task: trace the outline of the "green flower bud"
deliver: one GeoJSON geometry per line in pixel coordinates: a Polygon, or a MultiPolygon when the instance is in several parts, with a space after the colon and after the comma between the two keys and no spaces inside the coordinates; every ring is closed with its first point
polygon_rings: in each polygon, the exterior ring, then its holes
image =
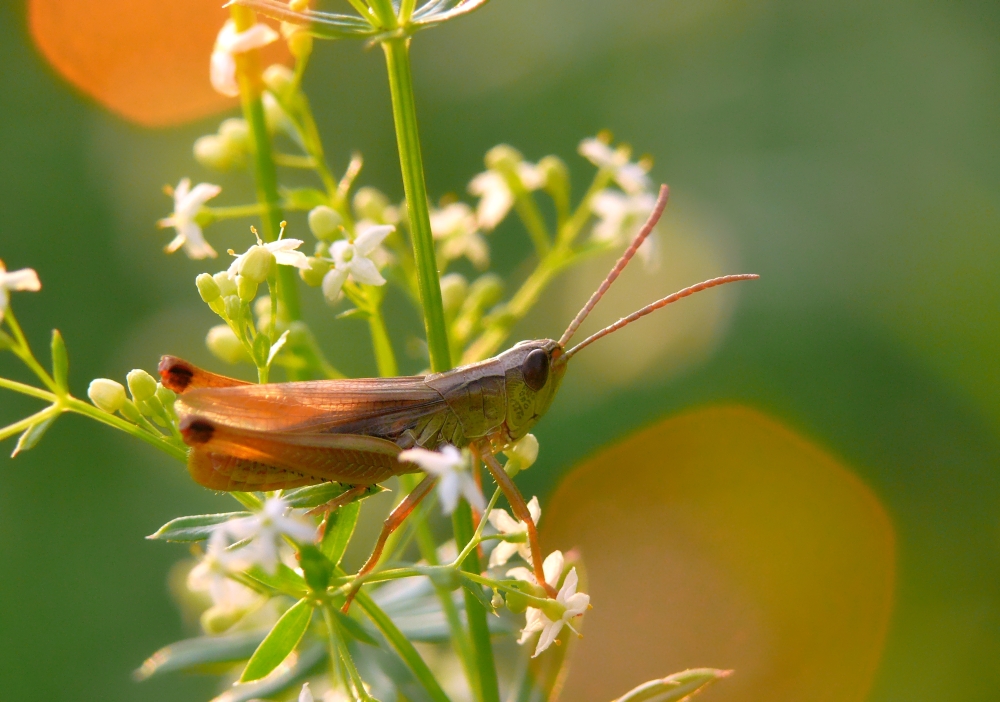
{"type": "Polygon", "coordinates": [[[157,382],[149,373],[141,369],[134,369],[128,373],[127,378],[128,386],[134,400],[139,402],[147,400],[155,395],[157,382]]]}
{"type": "Polygon", "coordinates": [[[93,404],[100,409],[108,413],[114,413],[120,410],[127,401],[127,397],[123,385],[115,381],[104,378],[99,378],[91,381],[88,390],[88,396],[93,404]]]}
{"type": "Polygon", "coordinates": [[[200,618],[200,623],[204,631],[208,634],[221,634],[228,630],[244,616],[246,610],[240,609],[232,609],[219,606],[214,606],[203,612],[200,618]]]}
{"type": "Polygon", "coordinates": [[[449,273],[440,278],[440,283],[444,310],[447,315],[451,315],[457,313],[464,301],[468,293],[469,287],[468,282],[464,276],[458,273],[449,273]]]}
{"type": "Polygon", "coordinates": [[[289,118],[284,109],[275,97],[271,92],[265,92],[262,97],[262,102],[264,109],[266,126],[268,131],[273,134],[284,133],[290,134],[294,131],[289,118]]]}
{"type": "Polygon", "coordinates": [[[492,170],[514,170],[524,160],[522,154],[514,148],[505,144],[500,144],[490,149],[486,154],[484,160],[487,167],[492,170]]]}
{"type": "Polygon", "coordinates": [[[267,89],[279,97],[285,97],[294,87],[294,71],[283,64],[273,64],[263,71],[262,79],[267,89]]]}
{"type": "MultiPolygon", "coordinates": [[[[256,285],[266,282],[269,277],[276,273],[276,260],[274,254],[264,246],[259,244],[254,246],[245,254],[239,269],[239,276],[254,283],[256,291],[256,285]]],[[[247,301],[241,290],[240,297],[247,301]]],[[[239,279],[236,285],[239,292],[239,279]]]]}
{"type": "Polygon", "coordinates": [[[322,205],[312,209],[309,213],[308,218],[309,227],[314,236],[319,239],[334,239],[343,221],[342,216],[329,206],[322,205]]]}
{"type": "Polygon", "coordinates": [[[504,606],[504,599],[497,590],[493,590],[493,595],[491,599],[491,604],[494,610],[498,610],[504,606]]]}
{"type": "Polygon", "coordinates": [[[302,280],[308,285],[312,287],[319,287],[322,283],[323,279],[332,266],[329,262],[318,258],[308,258],[309,268],[305,269],[299,269],[299,274],[302,280]]]}
{"type": "Polygon", "coordinates": [[[177,397],[175,393],[171,390],[158,383],[156,391],[156,396],[162,405],[169,411],[170,411],[177,397]]]}
{"type": "Polygon", "coordinates": [[[505,471],[512,477],[519,472],[532,466],[537,459],[539,448],[539,443],[537,439],[534,435],[529,433],[524,436],[503,453],[508,457],[508,461],[505,467],[505,471]]]}
{"type": "Polygon", "coordinates": [[[235,294],[225,298],[225,310],[226,316],[229,320],[234,321],[240,319],[242,313],[241,306],[241,299],[235,294]]]}
{"type": "Polygon", "coordinates": [[[126,401],[119,410],[122,416],[133,423],[139,423],[142,417],[140,411],[132,401],[126,400],[126,401]]]}
{"type": "Polygon", "coordinates": [[[232,364],[243,362],[250,362],[251,360],[240,340],[228,325],[218,325],[211,328],[206,337],[206,346],[212,354],[224,362],[232,364]]]}
{"type": "Polygon", "coordinates": [[[251,145],[251,137],[249,127],[246,121],[241,118],[230,118],[223,121],[220,125],[218,132],[220,138],[226,141],[229,148],[233,154],[242,156],[249,153],[251,145]]]}
{"type": "Polygon", "coordinates": [[[505,598],[507,608],[514,614],[519,614],[524,612],[529,605],[529,601],[525,595],[519,592],[507,592],[505,598]]]}
{"type": "Polygon", "coordinates": [[[555,599],[549,598],[539,605],[539,608],[550,621],[556,622],[561,620],[566,611],[566,607],[555,599]]]}
{"type": "Polygon", "coordinates": [[[495,274],[490,273],[482,276],[475,280],[470,287],[468,299],[481,310],[485,310],[490,308],[500,301],[503,295],[503,282],[501,278],[495,274]]]}
{"type": "Polygon", "coordinates": [[[538,164],[538,168],[541,172],[545,190],[550,193],[557,202],[568,202],[570,185],[570,178],[568,168],[562,160],[555,156],[550,155],[541,159],[538,164]]]}
{"type": "Polygon", "coordinates": [[[194,158],[198,163],[207,168],[219,171],[227,171],[236,166],[229,143],[218,135],[213,134],[201,137],[196,140],[193,147],[194,158]]]}
{"type": "Polygon", "coordinates": [[[255,297],[257,292],[258,283],[244,276],[237,276],[237,287],[239,299],[243,302],[247,303],[252,301],[255,297]]]}
{"type": "Polygon", "coordinates": [[[376,188],[366,186],[359,189],[356,193],[353,199],[353,207],[359,219],[367,219],[379,222],[383,222],[385,211],[390,205],[388,197],[376,188]]]}
{"type": "Polygon", "coordinates": [[[211,274],[203,273],[196,277],[196,284],[200,295],[204,302],[209,304],[221,297],[221,291],[219,286],[211,274]]]}
{"type": "Polygon", "coordinates": [[[221,271],[212,276],[218,286],[221,294],[224,297],[238,294],[237,293],[235,282],[230,276],[228,271],[221,271]]]}

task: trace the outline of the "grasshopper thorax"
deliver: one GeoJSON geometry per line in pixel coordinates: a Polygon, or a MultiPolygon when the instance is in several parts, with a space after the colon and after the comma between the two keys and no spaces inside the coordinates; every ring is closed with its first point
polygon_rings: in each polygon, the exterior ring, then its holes
{"type": "Polygon", "coordinates": [[[497,358],[504,370],[507,402],[506,423],[507,434],[510,441],[515,441],[523,437],[546,412],[554,399],[567,365],[555,363],[563,355],[563,348],[557,341],[546,339],[520,342],[497,358]]]}

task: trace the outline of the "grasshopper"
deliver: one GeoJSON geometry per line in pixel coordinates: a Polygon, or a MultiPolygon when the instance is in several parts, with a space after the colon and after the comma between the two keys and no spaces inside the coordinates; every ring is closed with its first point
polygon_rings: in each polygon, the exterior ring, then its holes
{"type": "MultiPolygon", "coordinates": [[[[567,343],[651,232],[667,204],[668,188],[662,185],[655,208],[631,244],[558,341],[550,339],[523,341],[491,359],[439,373],[408,377],[307,381],[257,385],[203,371],[176,357],[164,356],[158,368],[164,385],[179,394],[176,406],[181,434],[190,448],[187,466],[196,483],[220,491],[273,490],[334,481],[350,487],[324,509],[334,509],[393,476],[420,470],[415,465],[398,461],[400,451],[416,446],[433,450],[445,443],[468,448],[484,463],[507,498],[516,517],[525,523],[537,582],[545,584],[538,534],[524,499],[494,455],[526,435],[551,405],[571,357],[591,343],[666,305],[704,289],[757,276],[748,273],[715,278],[684,289],[643,308],[596,333],[568,350],[567,343]]],[[[357,582],[376,566],[388,538],[435,485],[437,478],[428,474],[386,519],[372,554],[358,574],[357,582]]]]}

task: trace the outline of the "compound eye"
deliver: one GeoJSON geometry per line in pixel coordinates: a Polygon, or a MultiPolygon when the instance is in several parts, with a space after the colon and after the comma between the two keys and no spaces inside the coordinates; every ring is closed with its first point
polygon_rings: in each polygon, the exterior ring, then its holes
{"type": "Polygon", "coordinates": [[[547,353],[541,349],[536,349],[530,352],[523,362],[521,368],[523,378],[528,387],[532,390],[537,392],[546,384],[549,373],[549,358],[547,353]]]}

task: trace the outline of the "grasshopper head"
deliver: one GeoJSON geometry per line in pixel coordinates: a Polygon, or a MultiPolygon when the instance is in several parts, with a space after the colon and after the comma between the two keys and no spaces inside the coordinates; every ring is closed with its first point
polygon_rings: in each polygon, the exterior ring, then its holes
{"type": "Polygon", "coordinates": [[[549,408],[565,372],[566,365],[554,363],[563,354],[563,348],[557,341],[545,339],[520,342],[501,356],[505,370],[507,401],[506,423],[509,436],[513,441],[522,438],[549,408]]]}

